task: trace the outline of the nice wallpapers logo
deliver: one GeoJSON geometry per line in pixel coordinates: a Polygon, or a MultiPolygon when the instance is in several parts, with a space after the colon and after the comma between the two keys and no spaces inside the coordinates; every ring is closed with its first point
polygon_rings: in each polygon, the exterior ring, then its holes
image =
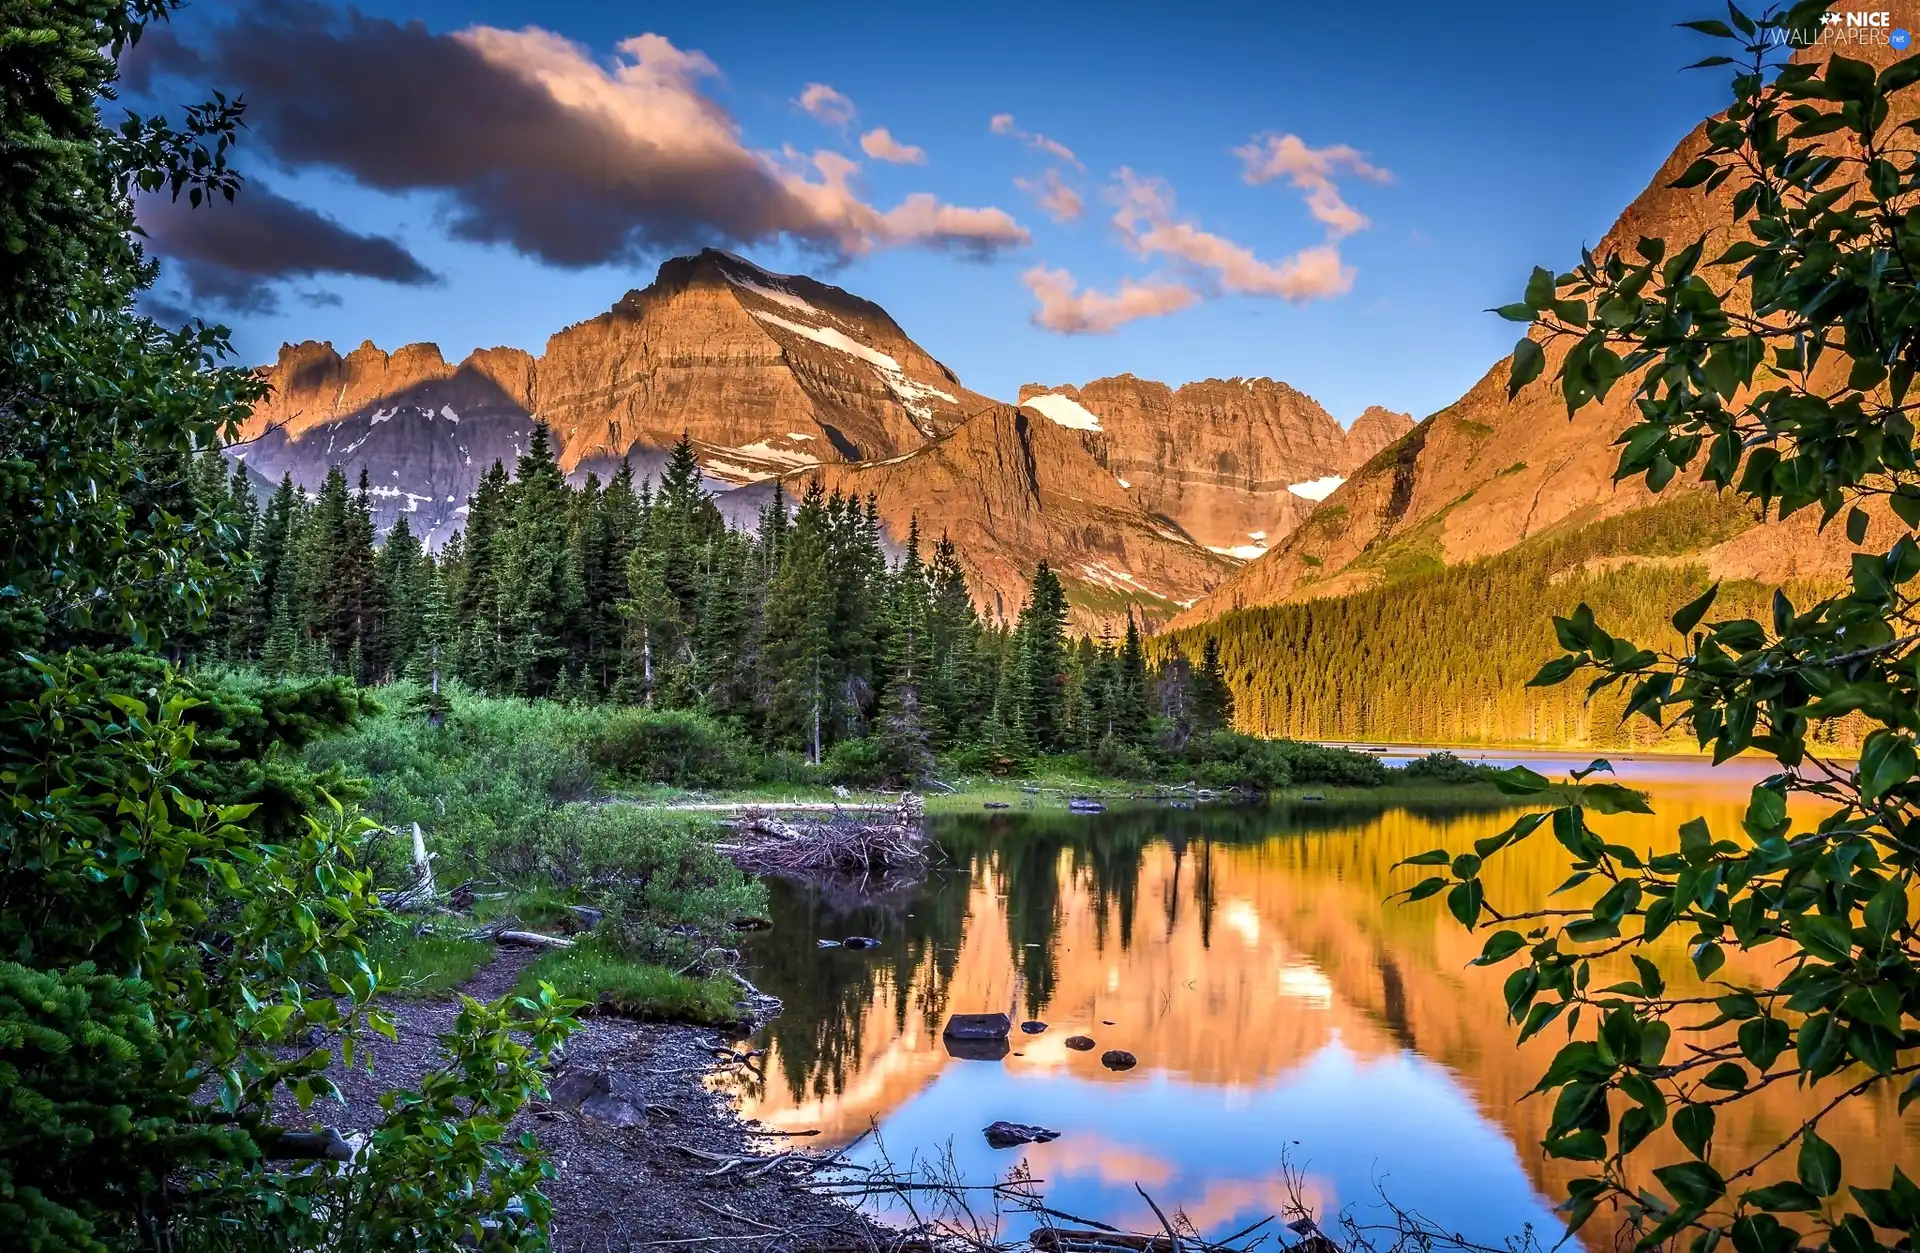
{"type": "Polygon", "coordinates": [[[1822,15],[1820,27],[1810,32],[1775,31],[1769,32],[1774,42],[1808,47],[1814,44],[1886,45],[1897,51],[1906,51],[1912,43],[1912,36],[1908,29],[1893,27],[1891,13],[1880,11],[1849,12],[1829,11],[1822,15]]]}

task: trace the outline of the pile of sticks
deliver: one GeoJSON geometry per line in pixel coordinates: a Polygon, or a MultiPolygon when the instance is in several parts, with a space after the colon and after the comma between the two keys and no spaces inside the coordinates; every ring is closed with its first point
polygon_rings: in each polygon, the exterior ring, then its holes
{"type": "Polygon", "coordinates": [[[749,871],[799,876],[850,875],[873,877],[924,870],[927,860],[927,840],[920,797],[908,793],[891,810],[858,812],[838,808],[822,813],[747,808],[731,823],[732,839],[715,847],[749,871]]]}

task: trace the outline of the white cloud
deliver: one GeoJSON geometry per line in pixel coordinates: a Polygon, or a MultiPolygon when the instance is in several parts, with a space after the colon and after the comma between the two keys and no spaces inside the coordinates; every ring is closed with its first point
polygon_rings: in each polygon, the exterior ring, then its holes
{"type": "Polygon", "coordinates": [[[1191,289],[1176,283],[1123,279],[1117,291],[1108,294],[1092,290],[1079,291],[1070,272],[1037,266],[1023,273],[1022,280],[1040,303],[1031,318],[1035,325],[1064,334],[1109,333],[1128,322],[1175,312],[1197,303],[1201,297],[1191,289]]]}
{"type": "Polygon", "coordinates": [[[1062,179],[1057,170],[1048,168],[1040,179],[1015,178],[1014,185],[1034,198],[1041,208],[1056,222],[1067,222],[1079,219],[1084,214],[1085,202],[1080,193],[1062,179]]]}
{"type": "Polygon", "coordinates": [[[1023,130],[1017,127],[1013,114],[1001,113],[990,117],[990,130],[995,134],[1015,137],[1034,149],[1045,152],[1080,168],[1085,169],[1074,152],[1065,145],[1043,134],[1023,130]]]}
{"type": "Polygon", "coordinates": [[[1140,256],[1167,256],[1210,274],[1227,292],[1282,298],[1296,303],[1344,294],[1352,288],[1353,270],[1342,263],[1337,245],[1331,242],[1304,249],[1277,262],[1262,261],[1243,245],[1199,228],[1195,223],[1176,219],[1173,189],[1163,180],[1144,178],[1122,167],[1114,193],[1120,205],[1113,220],[1140,256]]]}
{"type": "Polygon", "coordinates": [[[1306,193],[1306,201],[1313,216],[1326,225],[1335,238],[1368,228],[1369,220],[1345,202],[1333,179],[1341,169],[1376,183],[1390,183],[1393,178],[1391,172],[1372,164],[1351,145],[1337,144],[1318,149],[1311,148],[1294,134],[1275,135],[1271,133],[1255,137],[1249,144],[1233,150],[1243,161],[1243,179],[1250,184],[1261,184],[1283,176],[1306,193]]]}
{"type": "Polygon", "coordinates": [[[894,164],[925,164],[927,159],[925,151],[922,147],[901,143],[892,137],[888,129],[883,127],[864,133],[860,139],[860,147],[869,157],[894,164]]]}
{"type": "Polygon", "coordinates": [[[856,112],[853,102],[846,96],[827,84],[812,82],[806,85],[801,94],[793,103],[818,120],[829,125],[844,125],[852,120],[856,112]]]}

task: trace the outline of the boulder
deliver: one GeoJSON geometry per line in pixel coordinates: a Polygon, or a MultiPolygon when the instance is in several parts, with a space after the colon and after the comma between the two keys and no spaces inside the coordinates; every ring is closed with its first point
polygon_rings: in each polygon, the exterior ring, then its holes
{"type": "Polygon", "coordinates": [[[1008,1015],[1003,1013],[988,1013],[984,1014],[955,1014],[950,1017],[942,1034],[949,1039],[1005,1040],[1011,1032],[1012,1024],[1008,1015]]]}
{"type": "Polygon", "coordinates": [[[851,936],[846,938],[841,942],[843,947],[850,950],[860,950],[871,949],[879,947],[881,942],[875,938],[863,936],[851,936]]]}
{"type": "Polygon", "coordinates": [[[1023,1033],[1031,1035],[1041,1034],[1047,1030],[1049,1024],[1036,1020],[1031,1020],[1020,1023],[1020,1029],[1023,1033]]]}
{"type": "Polygon", "coordinates": [[[943,1038],[943,1044],[949,1056],[957,1060],[984,1061],[1000,1061],[1008,1055],[1011,1048],[1006,1038],[962,1038],[948,1036],[943,1038]]]}
{"type": "Polygon", "coordinates": [[[995,1149],[1006,1149],[1029,1143],[1046,1143],[1058,1138],[1059,1132],[1036,1125],[1020,1124],[1001,1120],[984,1127],[984,1134],[989,1146],[995,1149]]]}
{"type": "Polygon", "coordinates": [[[1100,1059],[1103,1066],[1111,1070],[1118,1071],[1128,1070],[1137,1065],[1137,1059],[1134,1054],[1124,1050],[1115,1049],[1104,1052],[1100,1059]]]}
{"type": "Polygon", "coordinates": [[[1096,1045],[1094,1040],[1086,1036],[1076,1035],[1067,1038],[1064,1043],[1067,1048],[1079,1051],[1091,1051],[1096,1045]]]}

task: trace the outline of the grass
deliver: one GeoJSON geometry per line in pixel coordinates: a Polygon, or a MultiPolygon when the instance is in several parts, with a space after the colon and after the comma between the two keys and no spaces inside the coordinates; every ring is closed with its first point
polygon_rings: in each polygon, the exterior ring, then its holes
{"type": "Polygon", "coordinates": [[[542,981],[551,984],[560,995],[588,1002],[627,1017],[720,1026],[738,1021],[741,1013],[735,1008],[736,988],[731,982],[715,977],[697,978],[679,974],[665,966],[639,961],[610,950],[597,940],[543,955],[522,972],[515,992],[530,996],[542,981]]]}
{"type": "Polygon", "coordinates": [[[471,979],[493,955],[493,946],[485,942],[429,935],[416,936],[405,925],[395,925],[372,938],[368,945],[368,960],[380,971],[381,981],[390,995],[403,999],[433,999],[447,996],[471,979]]]}

